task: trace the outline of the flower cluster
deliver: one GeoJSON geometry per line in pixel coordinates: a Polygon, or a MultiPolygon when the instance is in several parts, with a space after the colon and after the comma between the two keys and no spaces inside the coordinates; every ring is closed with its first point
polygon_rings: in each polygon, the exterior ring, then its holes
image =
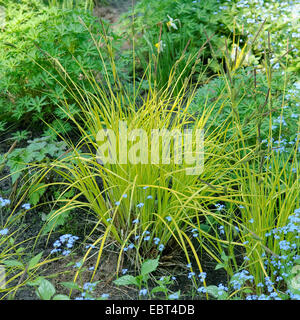
{"type": "Polygon", "coordinates": [[[54,250],[53,248],[51,252],[50,252],[51,254],[58,253],[62,253],[62,255],[67,256],[71,253],[71,250],[69,249],[72,249],[75,242],[75,241],[79,239],[79,237],[71,235],[72,234],[66,234],[61,236],[60,237],[60,238],[53,243],[54,250]]]}
{"type": "Polygon", "coordinates": [[[217,211],[221,211],[225,209],[225,205],[217,203],[216,205],[215,203],[215,207],[217,208],[217,211]]]}
{"type": "Polygon", "coordinates": [[[0,198],[0,207],[4,207],[10,204],[12,202],[8,199],[5,199],[1,197],[0,198]]]}
{"type": "MultiPolygon", "coordinates": [[[[239,23],[245,26],[246,30],[255,30],[255,24],[260,23],[266,19],[272,22],[273,27],[278,27],[272,30],[272,46],[277,54],[281,52],[286,44],[286,39],[290,38],[292,49],[296,49],[293,44],[299,35],[299,28],[295,30],[295,25],[291,23],[292,20],[297,9],[297,4],[290,1],[260,0],[241,0],[235,4],[239,12],[236,17],[239,19],[239,23]]],[[[261,37],[258,42],[262,42],[261,37]]]]}
{"type": "Polygon", "coordinates": [[[242,271],[235,274],[233,276],[230,281],[230,283],[232,286],[234,290],[240,290],[243,284],[247,281],[253,282],[254,278],[253,276],[248,273],[250,272],[246,270],[242,270],[242,271]]]}
{"type": "MultiPolygon", "coordinates": [[[[264,262],[266,270],[269,270],[271,276],[266,276],[263,282],[255,283],[256,289],[262,293],[260,294],[249,294],[244,298],[247,300],[280,300],[283,298],[282,294],[294,300],[300,300],[300,295],[296,294],[289,289],[284,292],[277,289],[283,286],[280,284],[284,281],[286,282],[290,278],[291,270],[300,257],[297,253],[299,246],[300,222],[300,207],[294,211],[294,213],[288,218],[288,222],[284,227],[275,228],[269,232],[265,233],[267,238],[273,236],[274,240],[277,240],[280,255],[273,255],[267,260],[267,255],[264,251],[261,255],[265,260],[264,262]]],[[[218,286],[201,286],[197,289],[198,293],[203,294],[207,293],[211,294],[211,287],[214,287],[214,292],[220,299],[227,298],[229,290],[236,291],[240,291],[247,282],[252,284],[251,288],[254,284],[255,277],[249,273],[249,271],[245,269],[233,275],[229,283],[229,288],[220,283],[218,286]]],[[[199,274],[199,279],[203,282],[207,274],[203,272],[199,274]]],[[[188,274],[188,278],[192,278],[196,273],[190,271],[188,274]]],[[[218,229],[223,232],[224,230],[223,225],[218,229]]],[[[191,269],[191,263],[186,266],[191,269]]]]}
{"type": "MultiPolygon", "coordinates": [[[[274,237],[274,239],[280,239],[281,236],[293,235],[295,239],[299,240],[300,224],[300,208],[296,209],[295,208],[294,214],[288,217],[288,224],[282,227],[278,228],[276,228],[265,234],[266,237],[270,237],[272,234],[274,237]]],[[[291,247],[287,244],[288,243],[284,241],[282,242],[281,243],[281,249],[286,250],[293,248],[295,248],[295,244],[294,243],[291,247]]]]}
{"type": "MultiPolygon", "coordinates": [[[[87,282],[85,284],[84,282],[83,288],[82,286],[83,291],[81,294],[81,296],[75,298],[75,300],[95,300],[92,295],[93,292],[98,282],[93,283],[87,282]]],[[[110,295],[105,293],[101,295],[101,297],[103,300],[108,298],[109,296],[110,295]]]]}
{"type": "MultiPolygon", "coordinates": [[[[293,140],[289,141],[281,136],[280,136],[279,140],[274,140],[274,138],[271,138],[269,142],[267,139],[262,140],[262,143],[266,143],[266,146],[271,148],[274,151],[278,153],[284,153],[282,152],[289,153],[290,151],[289,149],[295,145],[297,141],[297,137],[293,140]]],[[[273,124],[272,129],[276,129],[277,127],[278,126],[274,125],[273,124]]],[[[278,120],[280,117],[276,119],[274,120],[276,121],[278,120]]]]}

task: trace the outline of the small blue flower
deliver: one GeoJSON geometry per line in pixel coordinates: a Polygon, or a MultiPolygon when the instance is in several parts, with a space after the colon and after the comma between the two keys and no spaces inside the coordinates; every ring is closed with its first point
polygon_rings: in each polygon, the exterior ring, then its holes
{"type": "Polygon", "coordinates": [[[80,268],[82,266],[82,262],[78,262],[74,264],[73,268],[80,268]]]}
{"type": "Polygon", "coordinates": [[[139,219],[135,219],[131,222],[134,224],[138,224],[139,223],[139,219]]]}
{"type": "Polygon", "coordinates": [[[187,268],[191,268],[192,267],[191,263],[190,263],[186,265],[187,268]]]}
{"type": "Polygon", "coordinates": [[[120,201],[116,201],[115,204],[117,206],[121,205],[120,204],[120,201]]]}
{"type": "Polygon", "coordinates": [[[170,222],[172,219],[169,215],[168,217],[167,215],[166,220],[170,222]]]}
{"type": "Polygon", "coordinates": [[[195,274],[194,272],[190,272],[188,275],[188,277],[189,279],[193,277],[195,274]]]}
{"type": "Polygon", "coordinates": [[[149,241],[150,240],[150,236],[146,236],[145,238],[144,236],[144,241],[149,241]]]}
{"type": "Polygon", "coordinates": [[[94,289],[97,283],[93,283],[87,282],[88,283],[84,283],[83,288],[83,290],[90,292],[92,292],[94,289]]]}
{"type": "Polygon", "coordinates": [[[236,226],[234,226],[234,227],[237,233],[238,232],[239,234],[239,228],[236,226]]]}
{"type": "Polygon", "coordinates": [[[174,300],[180,299],[179,298],[179,294],[177,293],[173,293],[175,294],[170,294],[169,297],[169,299],[174,300]]]}
{"type": "Polygon", "coordinates": [[[61,246],[61,242],[58,240],[57,240],[53,243],[53,247],[60,247],[61,246]]]}
{"type": "Polygon", "coordinates": [[[278,296],[279,295],[275,292],[272,292],[270,295],[270,297],[274,298],[278,296]]]}
{"type": "Polygon", "coordinates": [[[51,254],[58,253],[56,252],[61,252],[61,249],[54,248],[56,249],[52,249],[50,253],[51,254]]]}
{"type": "Polygon", "coordinates": [[[144,203],[139,203],[136,207],[138,208],[142,208],[144,205],[144,203]]]}
{"type": "Polygon", "coordinates": [[[260,282],[255,286],[260,287],[264,287],[264,284],[261,282],[260,282]]]}
{"type": "Polygon", "coordinates": [[[143,290],[142,288],[139,292],[139,295],[143,295],[143,296],[147,295],[148,290],[145,288],[143,290]]]}
{"type": "Polygon", "coordinates": [[[250,224],[251,222],[251,225],[254,221],[254,219],[252,217],[249,221],[250,224]]]}
{"type": "Polygon", "coordinates": [[[149,196],[148,194],[147,199],[152,199],[153,198],[150,194],[149,196]]]}
{"type": "Polygon", "coordinates": [[[203,285],[202,287],[200,287],[196,290],[200,293],[206,293],[207,291],[207,290],[203,285]]]}
{"type": "Polygon", "coordinates": [[[228,291],[228,288],[224,286],[224,285],[220,283],[218,286],[219,292],[218,290],[218,295],[221,295],[225,292],[223,291],[228,291]]]}
{"type": "Polygon", "coordinates": [[[97,247],[93,246],[95,245],[89,244],[88,245],[87,244],[85,248],[87,249],[90,248],[94,248],[93,249],[97,247]]]}
{"type": "Polygon", "coordinates": [[[159,251],[162,252],[164,248],[164,245],[162,244],[160,244],[158,248],[159,251]]]}
{"type": "Polygon", "coordinates": [[[129,270],[125,268],[123,269],[122,270],[122,274],[125,275],[128,271],[129,270]]]}
{"type": "Polygon", "coordinates": [[[157,246],[159,244],[160,240],[159,238],[155,237],[154,240],[154,242],[157,246]]]}
{"type": "Polygon", "coordinates": [[[4,235],[3,236],[8,234],[9,231],[8,228],[7,228],[0,230],[0,235],[4,235]]]}
{"type": "Polygon", "coordinates": [[[290,242],[285,240],[283,240],[279,242],[280,249],[283,250],[289,250],[290,248],[290,242]]]}
{"type": "Polygon", "coordinates": [[[127,194],[125,194],[121,197],[126,198],[128,197],[127,194]]]}
{"type": "Polygon", "coordinates": [[[217,209],[217,211],[220,211],[224,209],[225,207],[226,206],[222,204],[218,204],[218,202],[215,206],[217,209]]]}
{"type": "Polygon", "coordinates": [[[290,275],[286,273],[284,271],[282,274],[283,277],[288,277],[290,275]]]}
{"type": "Polygon", "coordinates": [[[0,207],[3,207],[10,204],[12,202],[8,199],[3,199],[1,196],[0,198],[0,207]]]}
{"type": "Polygon", "coordinates": [[[130,243],[128,247],[128,249],[133,249],[134,248],[134,244],[132,243],[130,243]]]}
{"type": "Polygon", "coordinates": [[[67,256],[72,252],[69,250],[64,250],[62,253],[62,255],[67,256]]]}
{"type": "Polygon", "coordinates": [[[206,272],[201,272],[199,275],[200,280],[203,282],[206,277],[207,273],[206,275],[206,272]]]}
{"type": "Polygon", "coordinates": [[[29,210],[31,206],[30,203],[26,203],[21,206],[21,207],[26,210],[29,210]]]}
{"type": "Polygon", "coordinates": [[[221,225],[220,227],[219,225],[219,231],[220,235],[225,234],[224,228],[225,227],[221,225]]]}
{"type": "Polygon", "coordinates": [[[104,293],[100,296],[104,299],[107,299],[109,296],[109,294],[104,293]]]}
{"type": "Polygon", "coordinates": [[[72,237],[72,235],[70,234],[65,234],[61,236],[60,235],[59,241],[62,243],[66,242],[68,239],[72,237]]]}

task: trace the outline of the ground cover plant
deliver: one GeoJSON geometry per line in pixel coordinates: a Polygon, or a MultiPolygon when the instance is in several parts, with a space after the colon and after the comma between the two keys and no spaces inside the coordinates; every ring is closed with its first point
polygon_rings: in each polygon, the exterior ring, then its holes
{"type": "Polygon", "coordinates": [[[193,300],[300,300],[299,228],[300,224],[299,181],[299,74],[297,1],[160,1],[141,0],[132,8],[131,0],[120,22],[112,28],[108,21],[93,16],[93,7],[106,4],[88,1],[21,1],[8,0],[1,4],[2,47],[0,63],[4,70],[0,78],[1,141],[0,152],[0,299],[82,300],[130,299],[193,300]]]}
{"type": "MultiPolygon", "coordinates": [[[[100,76],[103,71],[103,61],[98,60],[96,49],[91,43],[88,30],[78,18],[82,20],[93,33],[108,32],[110,36],[115,37],[114,50],[118,48],[118,39],[107,28],[105,21],[97,23],[91,13],[80,6],[75,8],[68,6],[62,7],[53,5],[49,7],[44,5],[41,1],[23,1],[22,3],[12,2],[5,2],[2,7],[5,12],[5,20],[3,24],[1,47],[1,94],[0,107],[1,113],[0,126],[2,133],[10,126],[19,127],[28,131],[42,119],[53,125],[59,133],[69,132],[72,128],[68,124],[63,114],[59,112],[57,106],[64,91],[63,87],[59,86],[55,80],[59,79],[51,60],[53,56],[57,58],[56,62],[67,68],[74,81],[84,83],[85,81],[80,68],[75,61],[79,61],[86,71],[96,73],[100,76]],[[41,67],[48,70],[43,72],[41,67]]],[[[70,101],[69,105],[74,115],[78,112],[76,105],[70,101]]],[[[122,73],[124,83],[126,80],[126,72],[122,73]]],[[[118,64],[118,68],[125,67],[118,64]]],[[[104,60],[107,58],[103,52],[104,60]]],[[[119,62],[126,63],[124,59],[119,62]]],[[[47,127],[41,128],[45,131],[47,127]]]]}

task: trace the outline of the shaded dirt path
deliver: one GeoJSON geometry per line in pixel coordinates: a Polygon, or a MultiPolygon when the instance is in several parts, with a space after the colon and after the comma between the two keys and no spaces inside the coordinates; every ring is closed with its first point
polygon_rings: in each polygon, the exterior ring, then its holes
{"type": "MultiPolygon", "coordinates": [[[[118,22],[120,15],[132,9],[132,0],[108,0],[106,5],[97,4],[94,9],[94,15],[98,17],[103,18],[113,24],[115,24],[118,22]]],[[[136,1],[138,0],[134,0],[134,3],[138,2],[136,1]]]]}

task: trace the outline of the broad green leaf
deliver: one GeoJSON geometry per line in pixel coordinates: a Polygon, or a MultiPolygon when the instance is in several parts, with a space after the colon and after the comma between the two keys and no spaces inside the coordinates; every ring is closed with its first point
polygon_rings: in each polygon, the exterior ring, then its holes
{"type": "Polygon", "coordinates": [[[20,261],[14,260],[7,260],[3,261],[4,264],[9,267],[23,267],[23,265],[20,261]]]}
{"type": "Polygon", "coordinates": [[[19,254],[26,249],[23,247],[19,247],[16,251],[17,254],[19,254]]]}
{"type": "Polygon", "coordinates": [[[213,285],[209,285],[211,286],[207,286],[207,293],[211,295],[216,298],[218,298],[218,291],[219,291],[217,286],[213,285]]]}
{"type": "Polygon", "coordinates": [[[248,288],[246,288],[242,290],[244,293],[250,294],[254,291],[248,288]]]}
{"type": "Polygon", "coordinates": [[[44,278],[45,277],[37,277],[37,278],[31,281],[26,282],[27,285],[34,286],[39,286],[44,278]]]}
{"type": "Polygon", "coordinates": [[[123,276],[113,281],[117,285],[131,285],[133,284],[138,286],[139,284],[136,278],[130,275],[127,275],[123,276]]]}
{"type": "Polygon", "coordinates": [[[47,189],[42,187],[46,184],[41,183],[31,188],[30,192],[29,201],[33,206],[37,205],[42,195],[45,193],[46,190],[47,189]]]}
{"type": "Polygon", "coordinates": [[[34,268],[39,262],[42,256],[43,252],[41,252],[35,256],[29,261],[28,266],[28,270],[30,270],[34,268]]]}
{"type": "Polygon", "coordinates": [[[44,278],[41,282],[40,286],[37,288],[36,292],[39,297],[43,300],[50,300],[53,295],[54,295],[56,291],[55,288],[51,282],[45,279],[44,278]]]}
{"type": "Polygon", "coordinates": [[[225,263],[228,262],[229,258],[225,253],[226,252],[222,251],[221,256],[222,259],[225,263]]]}
{"type": "Polygon", "coordinates": [[[211,285],[206,288],[207,289],[207,293],[213,296],[213,297],[219,299],[217,300],[222,300],[227,298],[228,295],[227,294],[225,291],[221,290],[216,286],[215,285],[211,285]],[[220,296],[219,292],[223,292],[222,293],[220,296]]]}
{"type": "Polygon", "coordinates": [[[168,289],[167,288],[158,286],[159,287],[156,287],[151,290],[151,293],[164,292],[166,292],[168,289]]]}
{"type": "Polygon", "coordinates": [[[62,282],[59,284],[61,284],[67,288],[70,289],[75,289],[79,290],[82,289],[78,286],[79,285],[73,282],[62,282]]]}
{"type": "Polygon", "coordinates": [[[68,218],[70,211],[71,210],[67,210],[67,211],[62,212],[58,215],[54,216],[52,215],[55,213],[51,212],[47,215],[47,221],[45,227],[46,228],[43,228],[42,234],[46,234],[59,226],[64,224],[66,219],[68,218]]]}
{"type": "Polygon", "coordinates": [[[218,263],[215,268],[215,270],[218,270],[226,267],[225,264],[221,263],[218,263]]]}
{"type": "Polygon", "coordinates": [[[205,232],[209,232],[211,228],[210,227],[209,225],[205,224],[201,224],[200,227],[200,229],[204,231],[205,232]]]}
{"type": "Polygon", "coordinates": [[[145,261],[142,265],[141,270],[141,275],[143,276],[148,274],[156,270],[158,266],[159,262],[159,258],[151,260],[149,260],[145,261]]]}

